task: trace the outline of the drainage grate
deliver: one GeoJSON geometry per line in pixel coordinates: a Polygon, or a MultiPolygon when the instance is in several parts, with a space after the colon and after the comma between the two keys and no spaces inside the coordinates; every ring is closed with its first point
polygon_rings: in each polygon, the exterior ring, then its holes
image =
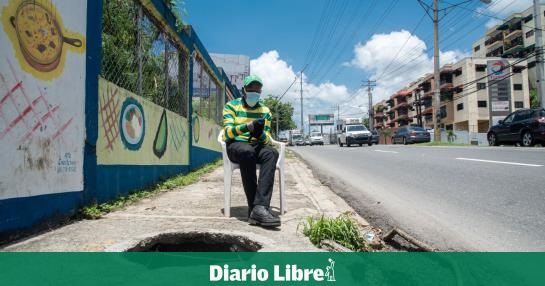
{"type": "Polygon", "coordinates": [[[149,238],[143,240],[133,247],[127,250],[129,252],[255,252],[262,248],[261,244],[242,236],[219,233],[199,232],[188,232],[184,233],[168,233],[162,234],[149,238]]]}

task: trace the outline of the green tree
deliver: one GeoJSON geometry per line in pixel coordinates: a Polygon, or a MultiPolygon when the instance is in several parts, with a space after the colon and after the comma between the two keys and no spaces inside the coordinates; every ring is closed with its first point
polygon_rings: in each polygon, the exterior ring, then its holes
{"type": "Polygon", "coordinates": [[[264,99],[264,104],[271,109],[272,117],[271,127],[273,136],[276,137],[276,124],[278,117],[280,120],[278,121],[279,125],[279,131],[295,129],[296,125],[292,118],[293,114],[294,108],[291,103],[288,102],[286,103],[278,101],[276,97],[270,95],[264,99]],[[275,113],[277,104],[278,106],[278,114],[275,113]]]}
{"type": "Polygon", "coordinates": [[[538,99],[537,89],[531,89],[530,92],[530,104],[531,108],[536,108],[540,106],[539,103],[539,97],[538,99]]]}

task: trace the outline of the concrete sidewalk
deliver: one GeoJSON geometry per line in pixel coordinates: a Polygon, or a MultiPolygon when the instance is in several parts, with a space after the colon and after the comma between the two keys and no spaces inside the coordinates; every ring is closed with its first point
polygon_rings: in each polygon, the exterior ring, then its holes
{"type": "MultiPolygon", "coordinates": [[[[322,214],[334,217],[343,212],[354,210],[327,187],[323,186],[308,167],[296,157],[288,156],[286,163],[286,196],[288,212],[282,216],[282,226],[278,229],[272,230],[249,225],[246,221],[247,209],[239,171],[235,172],[233,181],[231,218],[224,218],[223,213],[223,166],[200,178],[199,182],[164,193],[152,198],[144,200],[125,209],[111,213],[98,220],[82,220],[8,246],[0,251],[29,251],[52,252],[65,251],[69,252],[78,251],[82,252],[125,251],[151,238],[165,234],[212,233],[217,236],[226,235],[252,240],[263,247],[258,251],[319,251],[302,232],[297,226],[309,216],[322,214]]],[[[276,182],[271,205],[274,211],[278,211],[279,203],[278,182],[276,182]]],[[[360,223],[367,224],[361,217],[355,217],[360,223]]]]}

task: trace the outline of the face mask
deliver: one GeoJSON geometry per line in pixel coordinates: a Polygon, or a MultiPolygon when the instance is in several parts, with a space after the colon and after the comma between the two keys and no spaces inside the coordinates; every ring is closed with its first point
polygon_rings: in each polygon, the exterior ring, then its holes
{"type": "Polygon", "coordinates": [[[260,94],[256,92],[246,92],[246,94],[245,99],[247,104],[251,107],[255,107],[258,102],[260,98],[260,94]]]}

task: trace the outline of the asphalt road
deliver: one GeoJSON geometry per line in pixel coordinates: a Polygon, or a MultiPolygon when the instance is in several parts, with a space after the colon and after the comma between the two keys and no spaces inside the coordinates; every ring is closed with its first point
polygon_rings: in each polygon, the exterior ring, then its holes
{"type": "Polygon", "coordinates": [[[382,228],[399,227],[421,240],[441,250],[470,251],[545,251],[545,148],[489,147],[432,147],[389,145],[377,145],[370,147],[339,147],[335,145],[290,147],[297,153],[317,172],[319,176],[352,205],[361,215],[382,228]]]}

